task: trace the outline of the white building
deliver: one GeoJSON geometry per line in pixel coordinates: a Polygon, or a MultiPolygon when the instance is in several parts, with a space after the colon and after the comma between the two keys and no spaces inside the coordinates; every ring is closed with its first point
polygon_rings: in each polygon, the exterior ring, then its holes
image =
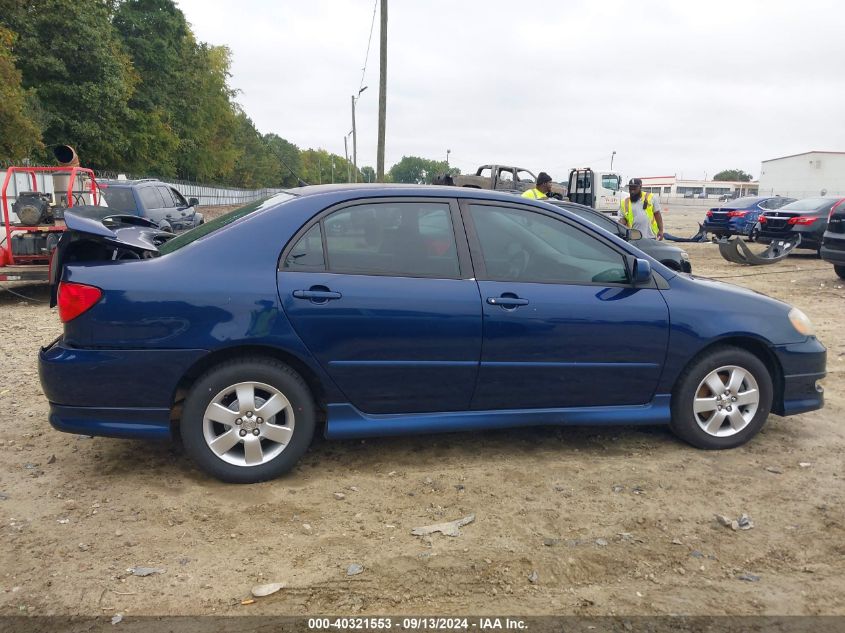
{"type": "Polygon", "coordinates": [[[758,183],[754,181],[750,182],[679,179],[675,176],[660,176],[658,177],[642,177],[643,191],[659,195],[663,198],[673,197],[712,198],[717,198],[724,195],[729,195],[736,197],[747,195],[757,195],[758,189],[758,183]]]}
{"type": "Polygon", "coordinates": [[[761,195],[779,195],[797,198],[819,196],[824,191],[826,195],[845,195],[845,152],[811,151],[798,154],[762,161],[759,182],[761,195]]]}

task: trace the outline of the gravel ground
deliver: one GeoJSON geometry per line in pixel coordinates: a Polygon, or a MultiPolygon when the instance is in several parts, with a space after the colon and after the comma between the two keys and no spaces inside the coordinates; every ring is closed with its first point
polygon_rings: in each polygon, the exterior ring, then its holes
{"type": "MultiPolygon", "coordinates": [[[[771,267],[745,268],[723,261],[712,244],[687,245],[696,273],[723,279],[790,301],[809,314],[829,350],[826,409],[790,418],[771,417],[762,433],[745,447],[725,452],[702,452],[683,445],[664,428],[551,428],[359,441],[317,441],[294,472],[282,479],[248,487],[224,485],[199,473],[175,445],[64,435],[51,429],[37,374],[37,349],[60,334],[61,326],[42,286],[14,286],[28,301],[0,289],[3,380],[0,384],[0,539],[0,615],[283,614],[712,614],[845,614],[845,540],[843,498],[845,432],[843,428],[843,285],[828,264],[801,254],[771,267]],[[412,536],[412,527],[472,516],[457,536],[412,536]],[[286,582],[283,590],[243,605],[255,584],[286,582]],[[715,520],[715,514],[736,518],[746,513],[754,529],[734,531],[715,520]],[[138,566],[160,571],[141,578],[127,571],[138,566]],[[360,574],[346,575],[353,563],[364,568],[360,574]]],[[[692,235],[702,211],[671,207],[666,216],[669,232],[692,235]]]]}

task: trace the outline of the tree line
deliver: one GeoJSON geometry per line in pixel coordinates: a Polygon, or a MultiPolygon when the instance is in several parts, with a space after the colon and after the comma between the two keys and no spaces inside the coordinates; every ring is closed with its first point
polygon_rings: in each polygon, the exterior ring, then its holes
{"type": "MultiPolygon", "coordinates": [[[[65,143],[75,147],[84,165],[101,170],[223,184],[249,188],[297,186],[299,180],[309,183],[343,182],[356,178],[349,160],[322,149],[303,149],[274,133],[262,134],[237,102],[237,93],[228,83],[231,60],[229,48],[198,41],[184,15],[172,0],[13,0],[0,0],[0,161],[19,164],[23,159],[50,164],[52,146],[65,143]]],[[[397,182],[431,182],[437,169],[446,170],[446,164],[416,157],[405,157],[391,169],[389,178],[397,182]]],[[[374,169],[365,166],[357,172],[357,181],[375,181],[374,169]]]]}

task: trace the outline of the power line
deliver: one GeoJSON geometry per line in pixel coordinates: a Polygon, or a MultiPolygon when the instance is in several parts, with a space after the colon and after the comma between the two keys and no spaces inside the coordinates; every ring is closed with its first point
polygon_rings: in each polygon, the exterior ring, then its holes
{"type": "Polygon", "coordinates": [[[372,35],[374,27],[375,18],[379,0],[375,0],[371,24],[371,28],[369,34],[367,47],[365,57],[365,61],[362,69],[362,73],[361,80],[359,86],[359,94],[363,88],[365,76],[371,44],[372,35]]]}

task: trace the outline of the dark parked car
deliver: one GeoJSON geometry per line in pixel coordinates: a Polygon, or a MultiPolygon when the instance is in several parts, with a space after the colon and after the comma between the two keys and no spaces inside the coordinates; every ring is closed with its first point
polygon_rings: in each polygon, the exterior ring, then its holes
{"type": "Polygon", "coordinates": [[[644,238],[640,231],[628,228],[604,214],[584,205],[548,200],[550,204],[565,209],[627,241],[673,270],[689,273],[692,271],[688,253],[682,249],[667,242],[644,238]]]}
{"type": "Polygon", "coordinates": [[[705,231],[719,238],[736,235],[749,236],[752,240],[755,236],[754,231],[760,212],[777,209],[787,204],[795,201],[795,198],[777,197],[745,196],[729,202],[718,208],[712,208],[707,211],[702,227],[705,231]]]}
{"type": "Polygon", "coordinates": [[[145,179],[141,180],[99,180],[103,195],[109,207],[123,213],[139,216],[151,220],[163,230],[177,232],[192,228],[203,223],[203,215],[195,210],[200,201],[196,198],[186,199],[174,188],[156,179],[145,179]]]}
{"type": "Polygon", "coordinates": [[[835,272],[840,278],[845,279],[845,200],[840,200],[840,202],[834,205],[831,209],[828,219],[826,230],[824,234],[820,254],[822,259],[833,264],[835,272]]]}
{"type": "Polygon", "coordinates": [[[113,231],[70,212],[54,261],[62,336],[40,351],[39,372],[53,427],[70,433],[135,438],[168,438],[178,433],[189,455],[206,471],[228,482],[253,482],[274,477],[294,467],[318,429],[331,439],[543,425],[666,424],[685,441],[705,449],[733,448],[753,438],[771,412],[787,416],[822,407],[826,352],[801,310],[740,287],[677,273],[623,240],[564,209],[498,192],[452,187],[377,185],[327,185],[292,190],[231,212],[159,245],[142,228],[113,231]],[[140,260],[121,257],[124,250],[138,253],[140,260]]]}
{"type": "Polygon", "coordinates": [[[843,197],[816,197],[798,200],[782,207],[776,211],[768,211],[760,215],[758,229],[758,240],[763,243],[768,243],[775,240],[790,240],[800,235],[801,239],[796,248],[819,251],[822,244],[822,239],[828,224],[828,217],[834,207],[842,203],[843,197]]]}

